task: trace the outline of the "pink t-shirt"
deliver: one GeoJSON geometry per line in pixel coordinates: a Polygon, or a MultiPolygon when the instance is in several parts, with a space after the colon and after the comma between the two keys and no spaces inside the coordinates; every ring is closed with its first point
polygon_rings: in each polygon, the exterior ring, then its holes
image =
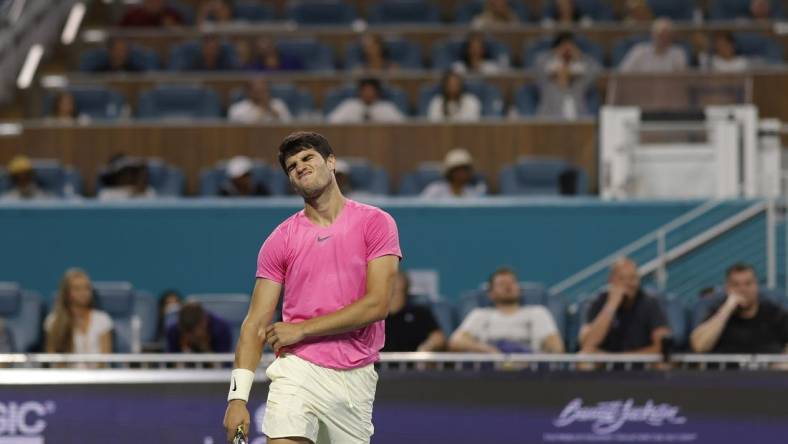
{"type": "MultiPolygon", "coordinates": [[[[258,257],[257,277],[271,280],[284,285],[283,318],[284,322],[298,322],[335,312],[363,297],[366,291],[367,262],[387,254],[402,257],[396,224],[389,214],[375,207],[359,203],[348,199],[333,224],[327,227],[321,227],[311,222],[302,210],[287,219],[274,230],[264,243],[258,257]]],[[[384,321],[379,321],[357,330],[337,335],[310,338],[285,350],[317,365],[337,369],[350,369],[364,366],[378,360],[380,350],[384,344],[384,321]]]]}

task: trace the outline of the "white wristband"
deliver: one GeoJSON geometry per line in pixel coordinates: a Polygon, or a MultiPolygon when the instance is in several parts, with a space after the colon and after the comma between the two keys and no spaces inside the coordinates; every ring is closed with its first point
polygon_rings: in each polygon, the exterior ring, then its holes
{"type": "Polygon", "coordinates": [[[254,378],[254,372],[243,368],[239,368],[232,371],[229,393],[228,394],[228,401],[237,399],[241,399],[248,402],[249,395],[254,378]]]}

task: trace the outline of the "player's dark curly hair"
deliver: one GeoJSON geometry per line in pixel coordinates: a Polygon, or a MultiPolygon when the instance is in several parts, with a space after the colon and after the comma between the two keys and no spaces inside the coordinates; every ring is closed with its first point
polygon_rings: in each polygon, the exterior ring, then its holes
{"type": "Polygon", "coordinates": [[[313,149],[319,152],[321,156],[325,159],[334,154],[333,150],[326,138],[320,134],[313,132],[300,131],[292,133],[285,138],[280,145],[278,159],[283,170],[287,175],[286,160],[291,156],[308,149],[313,149]]]}

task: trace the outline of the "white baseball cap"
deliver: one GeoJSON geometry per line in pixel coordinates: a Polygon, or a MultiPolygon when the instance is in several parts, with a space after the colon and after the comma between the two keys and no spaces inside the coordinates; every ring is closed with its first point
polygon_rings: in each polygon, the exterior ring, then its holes
{"type": "Polygon", "coordinates": [[[473,166],[473,159],[470,153],[465,148],[456,148],[449,151],[444,158],[443,169],[444,174],[455,168],[463,166],[473,166]]]}
{"type": "Polygon", "coordinates": [[[235,156],[228,161],[226,167],[226,172],[227,176],[233,179],[238,178],[250,172],[253,166],[252,162],[248,157],[244,156],[235,156]]]}

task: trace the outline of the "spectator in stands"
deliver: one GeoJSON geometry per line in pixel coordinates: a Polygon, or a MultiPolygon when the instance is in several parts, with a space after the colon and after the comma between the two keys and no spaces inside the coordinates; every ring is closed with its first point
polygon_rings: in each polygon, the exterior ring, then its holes
{"type": "Polygon", "coordinates": [[[344,100],[327,116],[327,120],[332,123],[390,122],[401,122],[405,120],[405,117],[399,109],[391,102],[383,98],[383,91],[382,86],[379,80],[375,78],[364,78],[359,81],[358,86],[358,97],[352,97],[344,100]]]}
{"type": "Polygon", "coordinates": [[[285,102],[280,99],[271,97],[267,82],[261,78],[254,78],[248,84],[246,92],[246,98],[231,105],[228,111],[228,119],[235,122],[250,123],[289,122],[291,119],[291,115],[285,102]]]}
{"type": "Polygon", "coordinates": [[[566,26],[570,26],[581,21],[581,20],[588,21],[589,19],[581,15],[575,4],[574,0],[555,0],[555,7],[552,15],[544,18],[543,22],[548,25],[555,24],[566,26]]]}
{"type": "Polygon", "coordinates": [[[169,27],[181,25],[185,22],[179,12],[173,8],[166,5],[164,0],[143,0],[141,5],[130,8],[123,17],[120,23],[121,26],[132,27],[169,27]]]}
{"type": "Polygon", "coordinates": [[[182,304],[182,296],[177,290],[171,289],[166,290],[160,295],[158,303],[158,317],[156,339],[162,343],[166,340],[166,335],[167,327],[169,326],[168,321],[173,315],[175,313],[179,312],[182,304]]]}
{"type": "Polygon", "coordinates": [[[460,48],[461,60],[453,64],[453,69],[459,72],[479,74],[495,74],[507,68],[508,64],[502,62],[492,57],[491,52],[482,34],[474,32],[469,35],[460,48]]]}
{"type": "Polygon", "coordinates": [[[621,72],[634,72],[665,73],[679,71],[686,69],[688,64],[685,52],[678,46],[673,44],[673,24],[668,18],[659,18],[652,24],[651,41],[640,43],[632,47],[621,62],[620,68],[621,72]]]}
{"type": "Polygon", "coordinates": [[[734,38],[732,33],[726,31],[714,34],[714,50],[713,54],[709,54],[705,49],[707,45],[705,40],[705,36],[700,36],[699,41],[701,50],[698,56],[700,66],[705,69],[720,72],[742,72],[747,70],[750,66],[750,60],[744,56],[738,55],[734,38]]]}
{"type": "Polygon", "coordinates": [[[226,353],[232,351],[232,336],[229,324],[218,316],[205,310],[199,302],[187,302],[180,308],[177,324],[172,325],[167,328],[167,342],[166,351],[172,353],[176,352],[191,353],[226,353]]]}
{"type": "Polygon", "coordinates": [[[772,14],[770,2],[769,0],[751,0],[749,11],[751,20],[767,21],[772,19],[772,14]]]}
{"type": "Polygon", "coordinates": [[[736,263],[726,270],[725,299],[711,309],[704,322],[694,329],[690,337],[690,345],[696,353],[732,353],[747,354],[788,353],[788,312],[776,303],[760,297],[757,277],[754,269],[750,264],[736,263]]]}
{"type": "Polygon", "coordinates": [[[105,201],[122,200],[138,198],[156,198],[156,191],[149,185],[148,178],[148,172],[146,163],[144,159],[132,157],[122,154],[117,154],[110,159],[107,171],[100,177],[103,187],[98,194],[98,199],[105,201]]]}
{"type": "Polygon", "coordinates": [[[488,294],[494,306],[487,308],[476,308],[471,311],[452,335],[449,342],[449,350],[458,352],[501,353],[531,352],[538,353],[564,353],[563,340],[549,311],[542,305],[521,306],[521,292],[516,273],[510,268],[503,267],[496,270],[490,277],[488,294]]]}
{"type": "Polygon", "coordinates": [[[202,38],[200,52],[200,56],[196,61],[196,65],[190,69],[204,71],[217,71],[232,70],[236,68],[235,61],[231,59],[231,54],[227,51],[222,51],[222,42],[218,35],[209,34],[202,38]]]}
{"type": "Polygon", "coordinates": [[[485,182],[474,178],[473,159],[469,152],[462,148],[455,148],[446,154],[443,165],[443,173],[444,179],[429,184],[421,193],[421,197],[431,199],[454,198],[483,197],[487,190],[485,182]]]}
{"type": "Polygon", "coordinates": [[[142,64],[136,62],[132,59],[128,42],[121,38],[110,38],[107,43],[108,58],[102,61],[105,62],[94,67],[94,71],[99,72],[138,72],[145,71],[146,67],[142,64]]]}
{"type": "Polygon", "coordinates": [[[397,274],[392,295],[389,306],[389,313],[385,321],[386,342],[382,351],[387,352],[433,352],[445,350],[446,345],[446,338],[429,308],[424,306],[412,304],[409,291],[410,287],[409,277],[401,269],[397,274]]]}
{"type": "Polygon", "coordinates": [[[228,161],[226,167],[226,173],[227,179],[221,184],[219,192],[222,197],[243,197],[266,196],[270,194],[264,185],[255,181],[252,175],[253,162],[247,156],[235,156],[228,161]]]}
{"type": "Polygon", "coordinates": [[[552,51],[541,54],[536,58],[535,69],[540,92],[540,99],[537,115],[572,120],[579,116],[591,114],[586,105],[586,96],[597,78],[601,68],[594,58],[581,52],[575,42],[573,34],[565,31],[557,35],[552,45],[552,51]]]}
{"type": "Polygon", "coordinates": [[[398,64],[392,60],[381,34],[374,33],[372,34],[365,34],[361,39],[361,60],[363,63],[363,70],[370,71],[389,71],[398,69],[398,64]]]}
{"type": "Polygon", "coordinates": [[[228,0],[204,0],[200,3],[197,18],[197,24],[202,25],[206,23],[229,23],[233,18],[233,13],[232,6],[228,0]]]}
{"type": "Polygon", "coordinates": [[[49,353],[77,353],[81,354],[104,353],[112,353],[112,341],[113,321],[107,313],[93,308],[95,304],[92,285],[90,278],[83,270],[73,268],[66,271],[60,283],[53,310],[46,318],[44,324],[46,335],[45,350],[49,353]]]}
{"type": "Polygon", "coordinates": [[[665,314],[658,300],[642,291],[637,264],[629,258],[623,258],[616,261],[611,268],[609,280],[608,290],[600,295],[591,303],[585,322],[580,331],[579,337],[582,353],[615,353],[619,352],[634,353],[660,353],[662,349],[662,339],[671,334],[665,314]]]}
{"type": "Polygon", "coordinates": [[[74,97],[69,91],[62,91],[56,96],[51,118],[54,121],[58,123],[74,123],[79,116],[74,97]]]}
{"type": "Polygon", "coordinates": [[[478,28],[484,28],[505,25],[511,25],[518,24],[520,20],[516,13],[510,6],[506,0],[486,0],[484,10],[472,19],[472,26],[478,28]]]}
{"type": "Polygon", "coordinates": [[[646,0],[627,0],[625,6],[624,18],[623,22],[629,25],[651,23],[654,19],[654,14],[646,0]]]}
{"type": "Polygon", "coordinates": [[[248,68],[260,71],[295,71],[305,69],[302,61],[295,57],[280,53],[271,39],[267,38],[261,38],[256,41],[252,57],[251,65],[248,68]]]}
{"type": "Polygon", "coordinates": [[[5,324],[4,319],[0,318],[0,354],[7,353],[14,353],[15,349],[13,335],[11,331],[5,324]]]}
{"type": "Polygon", "coordinates": [[[12,188],[6,191],[0,196],[0,200],[28,200],[53,198],[53,196],[43,190],[38,186],[33,168],[32,162],[26,156],[18,155],[11,159],[8,165],[8,173],[10,176],[12,188]]]}
{"type": "Polygon", "coordinates": [[[475,95],[465,91],[464,81],[461,75],[453,71],[448,71],[442,76],[440,94],[433,97],[429,104],[427,116],[431,121],[476,121],[480,119],[481,115],[481,102],[475,95]]]}

